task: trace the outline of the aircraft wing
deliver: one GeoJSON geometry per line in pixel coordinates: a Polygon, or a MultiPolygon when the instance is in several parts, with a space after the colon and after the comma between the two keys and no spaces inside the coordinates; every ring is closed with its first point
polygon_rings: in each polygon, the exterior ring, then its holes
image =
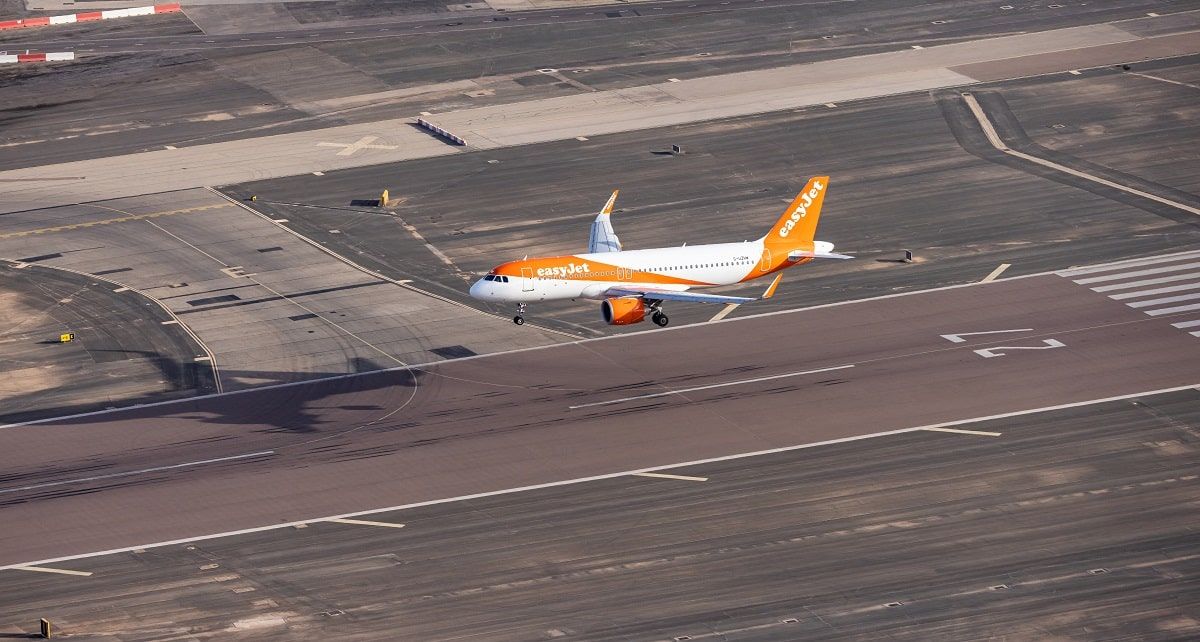
{"type": "Polygon", "coordinates": [[[734,306],[754,301],[771,298],[774,294],[782,278],[781,272],[775,278],[763,294],[759,297],[740,297],[706,294],[673,290],[639,287],[626,287],[616,286],[605,291],[605,296],[616,297],[636,297],[674,301],[727,304],[734,306]]]}
{"type": "Polygon", "coordinates": [[[596,253],[615,252],[621,250],[621,244],[611,224],[611,214],[619,189],[614,191],[592,224],[588,247],[588,253],[596,253]]]}
{"type": "Polygon", "coordinates": [[[696,293],[672,290],[662,290],[650,288],[634,288],[614,287],[607,290],[604,295],[612,297],[629,297],[634,296],[643,298],[673,301],[731,304],[742,304],[757,300],[756,298],[726,296],[696,293]]]}

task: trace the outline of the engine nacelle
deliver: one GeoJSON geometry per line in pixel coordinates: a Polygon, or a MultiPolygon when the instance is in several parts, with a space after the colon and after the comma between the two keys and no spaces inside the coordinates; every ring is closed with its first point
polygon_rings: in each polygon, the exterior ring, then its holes
{"type": "Polygon", "coordinates": [[[646,307],[643,299],[636,297],[629,297],[625,298],[606,298],[601,305],[601,310],[604,321],[610,325],[628,325],[638,323],[644,320],[646,307]]]}

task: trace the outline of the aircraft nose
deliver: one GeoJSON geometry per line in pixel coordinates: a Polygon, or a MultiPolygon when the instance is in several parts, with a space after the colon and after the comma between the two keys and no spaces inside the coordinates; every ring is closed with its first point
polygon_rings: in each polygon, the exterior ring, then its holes
{"type": "Polygon", "coordinates": [[[484,279],[479,279],[470,287],[469,292],[470,296],[477,299],[483,299],[483,287],[484,279]]]}

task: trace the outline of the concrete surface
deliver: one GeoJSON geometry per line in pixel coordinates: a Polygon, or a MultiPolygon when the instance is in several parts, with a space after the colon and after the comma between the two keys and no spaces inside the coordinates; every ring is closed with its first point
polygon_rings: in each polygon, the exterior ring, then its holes
{"type": "MultiPolygon", "coordinates": [[[[670,83],[439,114],[431,120],[467,139],[468,145],[484,149],[693,122],[817,104],[967,84],[972,79],[950,71],[949,67],[1012,57],[1139,40],[1139,36],[1108,25],[1094,25],[952,45],[670,83]]],[[[110,158],[0,172],[0,194],[5,202],[0,211],[16,211],[91,200],[128,196],[149,186],[164,191],[373,164],[451,153],[458,150],[415,129],[408,118],[362,124],[110,158]],[[319,143],[350,145],[365,138],[382,148],[330,152],[319,143]],[[124,178],[133,172],[145,179],[136,189],[124,178]]],[[[1200,45],[1199,38],[1181,43],[1176,54],[1193,53],[1191,45],[1200,45]]]]}
{"type": "MultiPolygon", "coordinates": [[[[314,248],[276,224],[204,189],[7,215],[0,237],[0,255],[15,259],[40,255],[38,263],[90,273],[107,273],[163,303],[206,344],[216,362],[222,389],[230,390],[269,383],[358,372],[454,356],[552,343],[564,337],[515,326],[506,318],[498,318],[424,294],[362,272],[314,248]]],[[[53,389],[46,389],[43,403],[55,399],[53,389]]]]}
{"type": "MultiPolygon", "coordinates": [[[[788,272],[775,298],[738,309],[736,315],[977,281],[1004,263],[1010,276],[1200,246],[1196,218],[1080,180],[1010,163],[990,146],[956,92],[935,92],[682,126],[496,150],[476,154],[329,172],[318,180],[297,176],[233,186],[229,193],[261,197],[254,206],[396,278],[412,279],[433,291],[468,303],[459,272],[480,274],[506,259],[582,252],[591,218],[614,188],[622,189],[613,222],[627,248],[642,248],[751,239],[763,234],[810,175],[831,174],[831,191],[818,235],[859,260],[811,264],[788,272]],[[388,215],[345,212],[345,205],[386,185],[397,204],[392,211],[455,264],[451,268],[424,247],[406,253],[412,235],[388,215]],[[331,235],[324,232],[349,217],[355,224],[347,233],[331,235]],[[917,260],[908,266],[895,262],[904,248],[914,251],[917,260]],[[660,155],[673,143],[683,146],[683,156],[660,155]]],[[[974,92],[1021,97],[1029,105],[1042,93],[1051,101],[1065,93],[1057,84],[1069,84],[1075,106],[1062,114],[1085,120],[1103,116],[1115,99],[1104,87],[1114,70],[985,84],[974,92]]],[[[1181,176],[1195,168],[1189,151],[1163,155],[1161,141],[1173,136],[1177,147],[1186,146],[1190,130],[1171,117],[1139,117],[1136,132],[1113,141],[1113,150],[1149,159],[1181,176]]],[[[645,330],[645,326],[614,327],[602,325],[597,303],[586,301],[538,304],[529,309],[527,317],[569,332],[601,334],[645,330]]],[[[669,305],[674,323],[708,320],[716,310],[706,305],[669,305]]],[[[1171,113],[1179,105],[1146,93],[1136,104],[1143,113],[1171,113]]],[[[1089,146],[1099,161],[1106,157],[1105,136],[1096,135],[1089,146]]],[[[1112,178],[1154,191],[1148,180],[1128,174],[1112,178]]],[[[755,297],[764,286],[756,282],[727,292],[755,297]]],[[[1196,63],[1184,61],[1160,69],[1185,71],[1196,63]]],[[[498,313],[511,313],[510,308],[487,307],[498,313]]]]}
{"type": "Polygon", "coordinates": [[[171,316],[148,299],[132,292],[115,292],[123,286],[110,281],[25,262],[0,264],[0,423],[23,421],[79,412],[215,392],[211,367],[195,358],[205,354],[204,348],[173,321],[171,316]],[[58,343],[61,333],[75,334],[70,343],[58,343]]]}

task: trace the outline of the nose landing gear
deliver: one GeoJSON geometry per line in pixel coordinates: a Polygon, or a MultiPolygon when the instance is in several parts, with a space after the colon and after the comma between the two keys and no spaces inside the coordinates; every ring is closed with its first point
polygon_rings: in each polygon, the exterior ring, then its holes
{"type": "Polygon", "coordinates": [[[526,305],[525,303],[518,303],[517,308],[517,314],[513,318],[513,322],[517,325],[523,325],[524,323],[523,313],[524,313],[526,305]]]}

